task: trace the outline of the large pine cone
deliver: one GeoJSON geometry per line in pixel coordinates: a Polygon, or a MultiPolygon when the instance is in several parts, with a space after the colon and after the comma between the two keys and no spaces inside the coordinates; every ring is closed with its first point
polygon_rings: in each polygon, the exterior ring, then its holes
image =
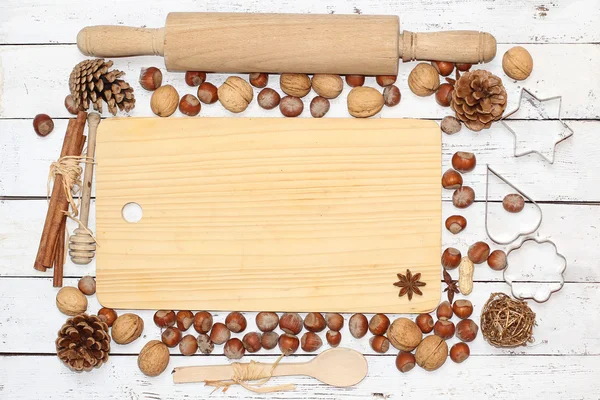
{"type": "Polygon", "coordinates": [[[117,109],[128,112],[134,108],[135,104],[135,100],[133,90],[128,83],[120,79],[125,73],[118,70],[107,71],[114,65],[112,61],[105,62],[104,59],[93,59],[83,61],[76,65],[71,74],[69,81],[70,91],[77,107],[83,111],[87,111],[91,104],[96,111],[101,113],[103,100],[107,103],[109,111],[115,116],[117,112],[117,109]]]}
{"type": "Polygon", "coordinates": [[[95,367],[99,367],[108,360],[110,348],[110,336],[108,332],[108,325],[94,315],[80,314],[67,320],[58,333],[58,337],[56,341],[56,348],[58,357],[68,366],[75,371],[90,371],[95,367]]]}
{"type": "Polygon", "coordinates": [[[500,78],[485,70],[475,70],[463,74],[456,83],[452,96],[451,107],[456,112],[456,117],[460,120],[470,129],[474,131],[479,131],[485,128],[489,128],[493,122],[500,119],[506,107],[507,101],[507,94],[500,78]]]}

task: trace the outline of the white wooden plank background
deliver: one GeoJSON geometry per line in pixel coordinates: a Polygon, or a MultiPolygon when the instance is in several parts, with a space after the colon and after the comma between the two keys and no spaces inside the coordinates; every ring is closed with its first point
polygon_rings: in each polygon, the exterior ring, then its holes
{"type": "MultiPolygon", "coordinates": [[[[368,378],[354,388],[334,389],[302,377],[277,380],[273,383],[292,382],[299,386],[295,392],[258,396],[237,387],[215,398],[341,399],[424,397],[446,399],[501,398],[598,399],[600,366],[600,314],[600,259],[598,250],[600,215],[600,173],[597,166],[600,124],[600,76],[596,71],[600,60],[600,0],[517,1],[435,0],[424,2],[398,0],[254,1],[215,0],[197,1],[124,0],[84,1],[4,0],[0,4],[0,315],[0,399],[25,398],[171,399],[208,397],[211,390],[200,385],[173,386],[169,373],[157,378],[146,378],[137,369],[135,355],[146,340],[158,338],[160,331],[151,323],[152,311],[139,312],[147,324],[143,339],[126,346],[114,345],[110,363],[91,374],[74,374],[62,366],[53,353],[53,339],[64,318],[56,309],[50,278],[31,269],[46,209],[46,181],[48,164],[57,156],[68,116],[62,105],[71,68],[83,58],[73,44],[78,30],[89,23],[161,27],[168,11],[207,11],[400,14],[403,29],[422,32],[444,29],[475,29],[493,32],[500,44],[496,60],[483,67],[503,77],[509,96],[508,111],[516,108],[519,90],[524,86],[542,97],[563,95],[563,117],[576,134],[557,148],[555,164],[549,166],[536,155],[512,158],[513,136],[498,124],[481,134],[464,130],[455,136],[443,136],[443,162],[446,167],[455,150],[475,151],[479,166],[464,178],[476,191],[478,203],[461,212],[470,221],[467,230],[456,237],[444,231],[443,246],[454,246],[465,252],[471,242],[487,239],[483,223],[486,163],[492,166],[541,204],[545,216],[538,236],[554,240],[569,262],[565,287],[545,304],[530,304],[537,314],[536,344],[513,350],[497,349],[486,344],[480,336],[472,345],[472,357],[460,366],[450,362],[431,374],[417,368],[404,376],[395,370],[393,352],[376,356],[366,341],[353,339],[344,327],[342,345],[367,353],[370,370],[368,378]],[[514,82],[501,72],[501,55],[515,43],[524,44],[535,58],[534,74],[524,82],[514,82]],[[32,117],[42,111],[55,117],[56,132],[45,138],[38,138],[31,129],[32,117]]],[[[403,95],[400,106],[382,111],[380,118],[404,117],[438,119],[451,112],[438,106],[431,98],[418,98],[408,91],[406,79],[414,64],[402,64],[397,82],[403,95]]],[[[150,116],[149,95],[136,85],[140,67],[163,64],[158,57],[116,60],[116,67],[127,72],[127,79],[135,86],[138,104],[131,116],[150,116]]],[[[509,291],[500,274],[483,265],[476,267],[474,292],[468,297],[474,302],[476,316],[492,291],[509,291]]],[[[557,126],[555,121],[536,121],[533,113],[519,113],[517,125],[539,146],[548,145],[543,133],[557,126]]],[[[226,364],[220,345],[212,356],[187,358],[174,354],[169,367],[192,364],[226,364]]],[[[94,265],[76,266],[69,261],[65,267],[66,284],[75,284],[79,276],[94,273],[94,265]]],[[[181,74],[164,72],[164,82],[174,84],[182,94],[189,91],[181,74]]],[[[333,102],[329,117],[346,117],[345,92],[333,102]]],[[[219,105],[203,107],[201,116],[220,117],[231,115],[219,105]]],[[[278,116],[278,111],[266,112],[254,103],[243,116],[261,117],[278,116]]],[[[444,217],[458,212],[449,201],[451,192],[443,192],[444,217]]],[[[245,359],[274,360],[277,351],[265,352],[245,359]]],[[[208,78],[217,85],[226,77],[215,73],[208,78]]],[[[88,310],[93,313],[100,307],[93,296],[88,310]]],[[[249,329],[254,329],[254,313],[248,313],[249,329]]],[[[288,361],[307,361],[302,352],[288,361]]],[[[224,320],[225,314],[218,313],[215,320],[224,320]]],[[[492,199],[499,200],[502,196],[494,191],[492,199]]],[[[269,86],[279,88],[275,78],[269,86]]]]}

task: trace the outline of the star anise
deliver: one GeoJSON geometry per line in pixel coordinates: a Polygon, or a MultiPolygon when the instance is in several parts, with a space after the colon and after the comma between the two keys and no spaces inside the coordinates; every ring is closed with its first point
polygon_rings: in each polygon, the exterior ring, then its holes
{"type": "Polygon", "coordinates": [[[453,303],[454,295],[455,293],[459,293],[459,290],[457,286],[457,281],[452,279],[449,273],[445,270],[443,271],[444,281],[447,286],[443,291],[448,293],[448,300],[451,304],[453,303]]]}
{"type": "Polygon", "coordinates": [[[409,301],[412,300],[413,293],[422,296],[422,291],[418,288],[426,285],[426,283],[420,281],[421,273],[417,273],[413,275],[407,268],[406,275],[401,274],[397,274],[399,281],[393,284],[395,286],[400,287],[399,297],[407,295],[409,301]]]}

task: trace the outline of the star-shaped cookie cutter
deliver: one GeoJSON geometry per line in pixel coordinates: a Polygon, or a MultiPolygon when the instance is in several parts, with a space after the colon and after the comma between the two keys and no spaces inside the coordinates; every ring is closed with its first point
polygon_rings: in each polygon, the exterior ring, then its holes
{"type": "MultiPolygon", "coordinates": [[[[574,131],[560,118],[562,102],[562,96],[555,96],[543,99],[539,98],[526,88],[522,88],[520,93],[519,102],[517,108],[509,113],[504,115],[500,121],[504,127],[512,133],[515,139],[514,144],[514,149],[513,153],[514,157],[519,157],[534,153],[535,153],[551,164],[554,164],[555,156],[556,146],[573,135],[574,131]],[[540,109],[541,102],[542,103],[555,100],[558,100],[558,114],[557,119],[563,127],[567,133],[554,142],[551,159],[547,158],[544,154],[539,151],[533,149],[520,153],[517,152],[518,133],[511,128],[505,120],[518,112],[525,97],[529,97],[528,102],[537,109],[540,109]],[[534,102],[538,102],[535,105],[534,102]]],[[[550,119],[547,114],[546,114],[540,110],[539,113],[544,119],[550,119]]]]}

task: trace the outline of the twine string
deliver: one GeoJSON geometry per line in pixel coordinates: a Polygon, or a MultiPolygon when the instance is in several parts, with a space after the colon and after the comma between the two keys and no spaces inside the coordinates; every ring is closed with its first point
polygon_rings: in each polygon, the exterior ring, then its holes
{"type": "Polygon", "coordinates": [[[493,345],[499,347],[514,347],[534,342],[533,333],[533,328],[536,324],[535,319],[535,315],[525,301],[516,300],[503,293],[493,293],[485,304],[481,313],[481,327],[482,333],[488,342],[493,345]]]}

